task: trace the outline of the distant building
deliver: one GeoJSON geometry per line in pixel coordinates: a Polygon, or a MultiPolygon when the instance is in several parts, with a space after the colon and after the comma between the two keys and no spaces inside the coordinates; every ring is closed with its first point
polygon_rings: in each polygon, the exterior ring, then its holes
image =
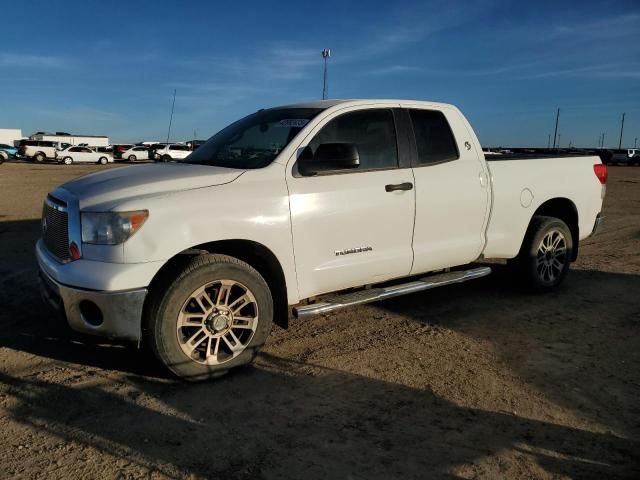
{"type": "Polygon", "coordinates": [[[8,129],[0,128],[0,144],[4,144],[12,146],[17,146],[20,140],[24,138],[22,134],[22,129],[8,129]]]}
{"type": "Polygon", "coordinates": [[[85,135],[80,135],[70,134],[66,132],[46,133],[48,132],[36,132],[30,136],[30,140],[39,140],[63,143],[74,145],[80,145],[85,144],[91,147],[105,147],[109,145],[109,139],[107,136],[85,135]]]}

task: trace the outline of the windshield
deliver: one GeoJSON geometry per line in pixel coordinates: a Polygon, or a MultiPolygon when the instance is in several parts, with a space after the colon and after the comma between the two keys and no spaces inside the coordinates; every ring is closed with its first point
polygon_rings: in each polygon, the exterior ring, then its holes
{"type": "Polygon", "coordinates": [[[220,131],[187,157],[184,163],[201,164],[240,169],[251,169],[262,168],[270,164],[282,150],[289,144],[308,122],[323,110],[316,108],[280,108],[259,111],[232,124],[220,131]]]}

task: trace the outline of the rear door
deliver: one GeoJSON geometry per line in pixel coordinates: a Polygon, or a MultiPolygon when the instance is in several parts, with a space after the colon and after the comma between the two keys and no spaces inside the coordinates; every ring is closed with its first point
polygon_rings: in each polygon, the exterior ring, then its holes
{"type": "Polygon", "coordinates": [[[322,173],[312,176],[301,176],[295,164],[287,178],[298,285],[301,298],[346,288],[369,284],[408,275],[413,258],[411,247],[414,217],[414,196],[412,171],[408,164],[401,169],[393,110],[387,108],[360,109],[336,113],[322,120],[303,142],[299,151],[308,146],[314,153],[320,144],[342,142],[354,144],[359,152],[360,163],[359,168],[322,173]],[[398,185],[407,185],[405,189],[392,189],[398,185]]]}
{"type": "Polygon", "coordinates": [[[489,213],[490,197],[489,179],[485,164],[476,151],[474,141],[466,123],[457,110],[440,109],[408,108],[406,112],[412,126],[415,155],[412,162],[416,191],[416,217],[413,241],[414,261],[411,273],[415,274],[470,263],[479,256],[484,245],[484,235],[489,213]]]}

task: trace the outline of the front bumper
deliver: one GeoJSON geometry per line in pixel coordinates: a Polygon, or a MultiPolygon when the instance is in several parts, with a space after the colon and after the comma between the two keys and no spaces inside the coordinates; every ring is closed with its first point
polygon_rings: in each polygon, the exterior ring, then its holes
{"type": "Polygon", "coordinates": [[[72,329],[82,333],[139,342],[141,337],[141,323],[144,301],[147,293],[146,289],[112,292],[85,290],[64,285],[56,281],[41,268],[38,275],[41,293],[45,301],[55,309],[65,314],[67,321],[72,329]]]}

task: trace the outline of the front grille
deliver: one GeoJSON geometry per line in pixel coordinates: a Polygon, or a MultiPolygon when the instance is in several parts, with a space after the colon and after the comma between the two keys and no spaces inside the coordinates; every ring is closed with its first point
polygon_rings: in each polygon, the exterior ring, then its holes
{"type": "Polygon", "coordinates": [[[63,261],[70,260],[68,233],[68,216],[65,203],[49,195],[43,206],[42,223],[42,236],[44,244],[47,248],[54,256],[63,261]],[[65,208],[64,211],[59,208],[65,208]]]}

